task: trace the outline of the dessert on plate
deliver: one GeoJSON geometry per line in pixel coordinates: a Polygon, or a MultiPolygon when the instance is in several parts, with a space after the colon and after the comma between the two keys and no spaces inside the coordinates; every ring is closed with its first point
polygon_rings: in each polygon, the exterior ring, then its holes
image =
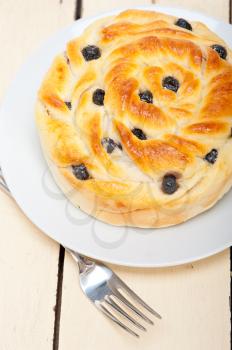
{"type": "Polygon", "coordinates": [[[67,43],[66,50],[55,58],[40,88],[36,105],[36,121],[44,153],[56,182],[75,206],[107,223],[140,227],[162,227],[181,223],[210,208],[229,190],[232,184],[232,54],[225,42],[203,24],[151,11],[127,10],[117,15],[103,18],[94,22],[81,35],[67,43]]]}

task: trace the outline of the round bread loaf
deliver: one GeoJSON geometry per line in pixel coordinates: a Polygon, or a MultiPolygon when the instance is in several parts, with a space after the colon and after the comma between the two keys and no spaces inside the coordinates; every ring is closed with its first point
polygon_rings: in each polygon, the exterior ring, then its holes
{"type": "Polygon", "coordinates": [[[223,41],[203,24],[151,11],[129,10],[116,15],[98,20],[86,29],[83,34],[68,43],[65,52],[56,57],[39,90],[36,108],[36,120],[44,152],[52,173],[57,183],[72,203],[91,215],[111,224],[141,227],[161,227],[181,223],[211,207],[228,191],[232,184],[232,60],[231,51],[223,41]]]}

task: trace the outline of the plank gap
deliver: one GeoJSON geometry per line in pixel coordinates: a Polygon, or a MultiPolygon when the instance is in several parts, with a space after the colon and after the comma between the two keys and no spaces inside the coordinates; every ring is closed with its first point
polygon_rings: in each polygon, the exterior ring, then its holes
{"type": "Polygon", "coordinates": [[[229,299],[230,309],[230,320],[231,324],[230,331],[230,336],[231,350],[232,348],[232,246],[230,249],[230,295],[229,299]]]}
{"type": "MultiPolygon", "coordinates": [[[[230,249],[230,298],[229,302],[230,306],[230,311],[231,319],[230,317],[231,325],[230,332],[230,336],[231,348],[232,346],[232,246],[230,249]]],[[[229,23],[232,24],[232,0],[229,0],[229,23]]]]}
{"type": "Polygon", "coordinates": [[[232,24],[232,0],[229,0],[229,23],[232,24]]]}
{"type": "MultiPolygon", "coordinates": [[[[60,325],[61,313],[62,297],[63,281],[64,267],[65,253],[65,249],[64,247],[60,245],[58,267],[57,289],[56,296],[55,314],[54,327],[53,346],[53,350],[59,350],[59,343],[60,325]]],[[[82,0],[76,0],[75,7],[74,16],[74,20],[81,18],[82,14],[82,0]]],[[[61,5],[63,0],[59,0],[61,5]]]]}
{"type": "MultiPolygon", "coordinates": [[[[231,325],[230,332],[230,336],[231,348],[232,346],[232,247],[230,247],[230,301],[229,299],[230,307],[230,311],[231,319],[230,317],[231,325]]],[[[232,0],[229,0],[229,23],[232,24],[232,0]]]]}
{"type": "Polygon", "coordinates": [[[80,19],[82,16],[82,0],[76,0],[76,3],[74,16],[74,20],[80,19]]]}
{"type": "Polygon", "coordinates": [[[58,350],[59,348],[59,342],[60,322],[61,311],[62,297],[63,275],[64,267],[65,251],[64,247],[60,245],[59,253],[58,266],[57,280],[56,299],[56,304],[54,309],[55,315],[54,325],[53,342],[53,350],[58,350]]]}

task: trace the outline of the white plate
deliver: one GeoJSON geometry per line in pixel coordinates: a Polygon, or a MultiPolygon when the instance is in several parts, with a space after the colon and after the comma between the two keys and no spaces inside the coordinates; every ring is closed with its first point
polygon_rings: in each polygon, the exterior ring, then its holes
{"type": "MultiPolygon", "coordinates": [[[[24,65],[11,86],[2,106],[0,120],[0,137],[1,163],[5,177],[12,193],[18,204],[33,223],[48,235],[62,244],[88,256],[113,263],[130,266],[151,267],[176,265],[199,259],[213,254],[229,247],[232,241],[231,216],[232,190],[211,210],[183,224],[165,229],[141,229],[116,227],[105,224],[90,217],[71,205],[55,185],[50,175],[40,149],[38,137],[34,122],[34,104],[37,90],[46,71],[50,65],[55,54],[64,50],[66,41],[80,34],[87,25],[97,18],[119,12],[115,11],[94,18],[77,21],[54,36],[24,65]]],[[[232,26],[196,13],[174,8],[156,6],[140,7],[146,9],[152,9],[188,19],[202,21],[226,40],[232,48],[232,26]]]]}

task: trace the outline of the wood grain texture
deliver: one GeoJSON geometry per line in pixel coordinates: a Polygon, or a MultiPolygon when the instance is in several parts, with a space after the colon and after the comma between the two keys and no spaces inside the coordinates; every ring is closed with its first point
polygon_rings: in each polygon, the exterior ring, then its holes
{"type": "MultiPolygon", "coordinates": [[[[141,349],[146,350],[230,350],[230,313],[229,306],[230,284],[230,264],[229,249],[220,254],[198,262],[179,267],[160,269],[131,269],[113,266],[114,271],[120,275],[131,287],[159,312],[163,315],[163,320],[156,322],[154,328],[149,328],[147,333],[138,341],[129,336],[125,335],[123,331],[113,325],[98,312],[85,297],[77,284],[78,280],[78,272],[77,267],[70,257],[66,256],[64,268],[63,294],[61,314],[60,343],[59,350],[85,349],[118,350],[118,349],[129,350],[141,349]]],[[[181,6],[203,12],[211,16],[228,21],[229,15],[229,2],[225,0],[210,1],[194,0],[171,1],[159,0],[158,4],[173,6],[181,6]]],[[[93,0],[83,0],[83,15],[87,16],[125,6],[130,6],[148,4],[152,1],[108,0],[98,0],[97,5],[93,5],[93,0]]]]}
{"type": "MultiPolygon", "coordinates": [[[[56,301],[57,275],[59,246],[33,226],[16,205],[14,201],[4,194],[0,192],[0,274],[1,278],[0,285],[0,350],[25,350],[29,349],[40,350],[51,350],[53,343],[54,321],[54,308],[56,301]]],[[[56,0],[42,0],[38,1],[24,0],[17,2],[10,0],[1,0],[0,5],[0,35],[1,59],[0,74],[1,78],[0,89],[0,100],[2,99],[7,88],[19,67],[38,46],[50,35],[73,20],[75,0],[63,0],[61,4],[56,0]]]]}

